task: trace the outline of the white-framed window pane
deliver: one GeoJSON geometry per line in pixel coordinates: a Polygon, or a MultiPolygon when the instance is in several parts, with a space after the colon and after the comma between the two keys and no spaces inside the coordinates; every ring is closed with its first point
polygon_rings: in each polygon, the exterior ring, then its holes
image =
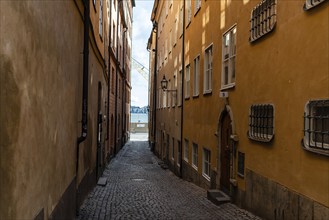
{"type": "Polygon", "coordinates": [[[198,166],[198,145],[194,143],[193,142],[192,153],[192,165],[196,170],[198,166]]]}
{"type": "Polygon", "coordinates": [[[209,150],[205,148],[203,150],[203,160],[202,173],[205,178],[209,180],[210,180],[210,172],[211,158],[211,154],[209,150]]]}
{"type": "Polygon", "coordinates": [[[222,78],[221,84],[221,88],[225,88],[229,86],[234,86],[235,81],[236,77],[236,30],[236,26],[234,26],[225,33],[224,33],[223,37],[222,48],[222,75],[221,80],[222,78]]]}
{"type": "Polygon", "coordinates": [[[189,148],[189,142],[186,138],[184,144],[184,159],[187,163],[188,162],[188,158],[189,148]]]}
{"type": "Polygon", "coordinates": [[[172,160],[174,160],[175,149],[174,145],[175,146],[174,142],[175,144],[175,140],[173,137],[172,139],[172,153],[171,151],[172,160]]]}
{"type": "Polygon", "coordinates": [[[177,165],[180,166],[181,152],[181,143],[178,139],[177,144],[177,165]]]}
{"type": "Polygon", "coordinates": [[[185,98],[189,98],[190,96],[190,65],[188,65],[186,66],[185,77],[185,82],[186,80],[185,89],[185,98]]]}
{"type": "Polygon", "coordinates": [[[193,95],[195,96],[199,95],[199,74],[200,64],[199,60],[200,62],[200,58],[198,55],[198,57],[194,59],[194,66],[193,87],[193,95]]]}
{"type": "Polygon", "coordinates": [[[258,141],[264,142],[268,142],[272,140],[274,135],[274,109],[273,105],[269,104],[261,104],[259,105],[253,105],[250,107],[249,122],[249,129],[248,134],[249,138],[258,141]]]}
{"type": "Polygon", "coordinates": [[[103,32],[103,0],[100,0],[100,4],[99,19],[99,34],[102,38],[103,32]]]}
{"type": "Polygon", "coordinates": [[[204,81],[204,92],[210,92],[212,88],[212,46],[211,46],[207,48],[205,52],[205,64],[204,81]]]}
{"type": "Polygon", "coordinates": [[[314,100],[310,101],[306,104],[304,116],[304,148],[307,150],[329,156],[329,98],[324,100],[314,100]]]}

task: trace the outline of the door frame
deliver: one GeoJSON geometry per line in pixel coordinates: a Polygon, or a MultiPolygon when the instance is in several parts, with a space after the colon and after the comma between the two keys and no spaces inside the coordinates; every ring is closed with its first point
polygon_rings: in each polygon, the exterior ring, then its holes
{"type": "Polygon", "coordinates": [[[223,109],[220,112],[219,118],[218,120],[218,124],[217,129],[218,127],[217,133],[218,143],[218,147],[217,152],[218,150],[217,161],[217,169],[218,175],[217,173],[216,183],[219,188],[223,188],[222,187],[220,183],[221,175],[221,143],[222,129],[221,131],[222,123],[223,121],[225,116],[228,116],[231,120],[231,136],[230,138],[232,142],[234,150],[230,153],[230,174],[229,172],[230,178],[230,188],[228,189],[230,194],[231,194],[232,190],[231,191],[232,185],[236,187],[236,178],[237,174],[235,166],[236,160],[234,156],[231,156],[238,151],[236,149],[238,139],[236,134],[236,130],[233,113],[231,108],[229,105],[225,105],[223,109]]]}

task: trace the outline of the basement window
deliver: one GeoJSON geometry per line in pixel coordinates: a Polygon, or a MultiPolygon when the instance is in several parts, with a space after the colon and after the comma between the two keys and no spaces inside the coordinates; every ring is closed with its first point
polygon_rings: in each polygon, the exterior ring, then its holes
{"type": "Polygon", "coordinates": [[[249,118],[249,128],[248,135],[250,139],[257,141],[265,142],[269,142],[273,139],[274,135],[274,110],[273,105],[269,104],[263,104],[261,105],[252,105],[250,109],[249,118]]]}
{"type": "Polygon", "coordinates": [[[329,156],[329,99],[324,100],[317,100],[309,101],[306,105],[304,115],[304,134],[303,145],[305,149],[314,152],[329,156]]]}
{"type": "Polygon", "coordinates": [[[316,6],[326,1],[327,0],[306,0],[303,8],[304,8],[305,11],[311,9],[316,6]]]}
{"type": "Polygon", "coordinates": [[[273,30],[276,24],[276,4],[277,6],[276,0],[263,0],[252,10],[251,15],[250,23],[251,27],[250,32],[250,37],[249,41],[252,42],[260,38],[273,30]]]}

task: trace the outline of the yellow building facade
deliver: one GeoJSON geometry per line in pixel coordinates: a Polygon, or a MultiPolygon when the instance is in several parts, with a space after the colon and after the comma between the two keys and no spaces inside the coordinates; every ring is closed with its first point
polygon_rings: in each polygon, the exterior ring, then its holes
{"type": "Polygon", "coordinates": [[[187,1],[155,1],[151,20],[155,23],[148,46],[150,50],[151,88],[150,98],[151,120],[150,124],[155,128],[150,134],[156,154],[168,163],[169,168],[182,177],[208,189],[219,189],[227,193],[235,203],[254,212],[262,217],[270,219],[326,219],[329,215],[329,118],[328,26],[328,1],[299,0],[295,1],[278,1],[274,0],[256,1],[243,0],[237,1],[185,0],[187,1]],[[167,82],[166,90],[161,89],[161,82],[167,82]]]}

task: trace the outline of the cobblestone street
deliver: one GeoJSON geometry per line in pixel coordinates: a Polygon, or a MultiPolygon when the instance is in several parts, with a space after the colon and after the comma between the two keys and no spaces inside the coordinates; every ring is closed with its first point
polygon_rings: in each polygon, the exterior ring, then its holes
{"type": "Polygon", "coordinates": [[[107,186],[96,186],[84,202],[79,211],[78,220],[93,219],[225,219],[229,220],[236,219],[260,219],[245,210],[240,209],[234,205],[229,203],[220,206],[216,206],[207,199],[205,190],[189,182],[183,180],[177,177],[170,170],[164,170],[158,165],[156,157],[152,154],[146,141],[130,141],[125,146],[106,168],[103,177],[107,178],[107,186]]]}

